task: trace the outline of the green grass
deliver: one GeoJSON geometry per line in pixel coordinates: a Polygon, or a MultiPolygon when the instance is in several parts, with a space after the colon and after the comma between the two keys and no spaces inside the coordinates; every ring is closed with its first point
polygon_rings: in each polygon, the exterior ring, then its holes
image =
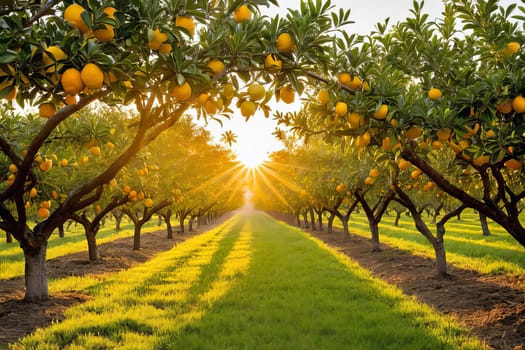
{"type": "Polygon", "coordinates": [[[345,256],[332,250],[319,241],[298,230],[263,215],[236,216],[214,229],[191,239],[139,266],[111,276],[86,288],[94,299],[68,310],[64,321],[39,330],[12,349],[310,349],[482,349],[483,345],[468,336],[449,319],[439,316],[429,308],[404,295],[396,288],[376,279],[345,256]]]}
{"type": "MultiPolygon", "coordinates": [[[[48,242],[47,259],[52,259],[58,257],[80,252],[84,252],[88,261],[87,244],[84,231],[81,225],[72,225],[65,231],[65,237],[61,238],[55,233],[51,236],[48,242]]],[[[7,244],[4,239],[0,244],[0,280],[20,276],[24,274],[24,255],[17,241],[12,242],[14,243],[7,244]]],[[[97,236],[97,244],[101,244],[121,238],[133,236],[133,224],[123,221],[119,232],[115,231],[114,221],[107,220],[105,226],[101,228],[97,236]]],[[[156,225],[156,220],[152,220],[143,227],[142,233],[149,233],[161,229],[165,229],[164,225],[160,227],[156,225]]]]}
{"type": "MultiPolygon", "coordinates": [[[[447,261],[458,267],[477,271],[483,274],[525,274],[525,248],[517,242],[503,229],[498,225],[489,221],[491,236],[482,236],[478,215],[468,211],[462,214],[460,222],[455,218],[450,220],[446,225],[445,244],[447,255],[447,261]]],[[[384,216],[379,226],[380,241],[416,255],[434,258],[434,252],[430,244],[423,235],[417,231],[410,217],[402,216],[398,226],[393,225],[395,218],[391,216],[384,216]]],[[[350,231],[364,237],[370,237],[368,222],[364,214],[352,214],[349,223],[350,231]]],[[[430,228],[435,232],[435,225],[430,224],[430,228]]]]}

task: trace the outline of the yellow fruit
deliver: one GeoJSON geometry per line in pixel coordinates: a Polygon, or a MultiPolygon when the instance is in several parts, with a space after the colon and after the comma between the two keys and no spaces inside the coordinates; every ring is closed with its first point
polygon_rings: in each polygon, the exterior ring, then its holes
{"type": "Polygon", "coordinates": [[[488,163],[490,160],[490,155],[482,155],[480,156],[479,156],[473,160],[473,164],[477,166],[481,166],[488,163]]]}
{"type": "Polygon", "coordinates": [[[128,197],[133,199],[134,198],[138,197],[137,196],[137,192],[136,190],[132,190],[128,193],[128,197]]]}
{"type": "Polygon", "coordinates": [[[436,149],[441,149],[443,147],[443,143],[439,141],[433,141],[432,143],[432,147],[436,149]]]}
{"type": "Polygon", "coordinates": [[[365,185],[371,185],[374,181],[375,180],[371,177],[367,177],[364,181],[365,185]]]}
{"type": "Polygon", "coordinates": [[[360,114],[355,112],[352,112],[348,114],[347,118],[349,125],[350,123],[350,128],[358,128],[360,124],[361,119],[361,115],[360,114]]]}
{"type": "Polygon", "coordinates": [[[73,105],[77,103],[77,99],[76,95],[67,95],[64,100],[64,103],[67,105],[73,105]]]}
{"type": "Polygon", "coordinates": [[[32,187],[29,193],[30,198],[35,198],[38,194],[37,189],[33,187],[33,189],[32,187]]]}
{"type": "Polygon", "coordinates": [[[59,164],[60,164],[61,167],[66,167],[68,164],[68,160],[66,159],[62,159],[59,164]]]}
{"type": "Polygon", "coordinates": [[[167,34],[162,32],[157,28],[153,31],[153,39],[148,42],[148,47],[151,49],[156,51],[160,49],[161,45],[167,40],[168,40],[168,36],[167,34]]]}
{"type": "Polygon", "coordinates": [[[192,90],[191,85],[187,82],[183,83],[185,84],[174,86],[170,92],[173,97],[180,101],[185,101],[190,99],[192,94],[192,90]]]}
{"type": "Polygon", "coordinates": [[[207,113],[211,115],[215,114],[217,111],[217,106],[214,101],[210,99],[211,100],[206,101],[205,105],[204,106],[207,113]]]}
{"type": "Polygon", "coordinates": [[[263,99],[266,95],[266,91],[263,85],[255,83],[253,83],[249,85],[248,90],[248,94],[252,100],[258,101],[259,100],[263,99]]]}
{"type": "Polygon", "coordinates": [[[56,111],[54,104],[50,103],[42,103],[39,107],[39,115],[44,118],[50,118],[55,115],[56,111]]]}
{"type": "Polygon", "coordinates": [[[509,42],[506,46],[502,51],[505,56],[511,56],[519,51],[520,47],[521,47],[520,43],[516,42],[509,42]]]}
{"type": "Polygon", "coordinates": [[[347,85],[350,89],[355,90],[357,90],[361,88],[362,86],[362,82],[360,78],[356,76],[352,76],[354,77],[349,81],[347,85]]]}
{"type": "Polygon", "coordinates": [[[103,13],[105,13],[108,17],[113,18],[114,18],[114,13],[117,12],[117,9],[113,7],[109,6],[103,9],[103,13]]]}
{"type": "Polygon", "coordinates": [[[146,198],[144,201],[144,206],[147,208],[151,208],[153,205],[153,200],[150,198],[146,198]]]}
{"type": "Polygon", "coordinates": [[[265,63],[264,64],[266,69],[270,71],[278,71],[282,70],[283,62],[276,55],[272,54],[268,54],[265,59],[265,63]]]}
{"type": "Polygon", "coordinates": [[[114,39],[115,35],[115,31],[113,26],[105,23],[101,25],[105,28],[101,29],[96,29],[93,33],[94,36],[101,42],[108,42],[114,39]]]}
{"type": "Polygon", "coordinates": [[[167,43],[160,45],[159,52],[160,52],[167,55],[168,53],[169,55],[172,51],[172,45],[168,43],[167,43]]]}
{"type": "Polygon", "coordinates": [[[406,170],[411,164],[410,162],[402,158],[399,158],[397,162],[398,166],[400,170],[406,170]]]}
{"type": "Polygon", "coordinates": [[[422,171],[418,169],[411,171],[411,177],[412,179],[417,180],[421,174],[422,172],[422,171]]]}
{"type": "Polygon", "coordinates": [[[233,84],[229,83],[228,83],[223,86],[223,96],[227,98],[228,99],[232,99],[234,96],[235,91],[234,88],[233,84]]]}
{"type": "Polygon", "coordinates": [[[6,181],[6,185],[9,187],[15,182],[16,178],[14,174],[10,174],[7,179],[6,181]]]}
{"type": "Polygon", "coordinates": [[[175,21],[175,25],[179,27],[185,28],[189,33],[191,37],[193,37],[195,32],[195,24],[192,18],[191,17],[181,16],[177,16],[175,21]]]}
{"type": "Polygon", "coordinates": [[[69,68],[61,75],[61,82],[63,89],[65,93],[70,95],[74,95],[81,92],[85,87],[81,77],[81,72],[74,68],[69,68]]]}
{"type": "Polygon", "coordinates": [[[363,134],[358,136],[357,139],[357,146],[359,147],[363,147],[367,146],[370,142],[371,140],[371,136],[369,132],[370,131],[366,131],[363,134]]]}
{"type": "Polygon", "coordinates": [[[68,57],[67,56],[63,50],[59,47],[57,46],[48,46],[42,55],[42,59],[45,67],[48,72],[54,72],[55,70],[54,63],[59,61],[64,60],[68,57]]]}
{"type": "Polygon", "coordinates": [[[381,104],[377,110],[373,113],[373,117],[376,119],[381,120],[385,119],[388,114],[389,109],[387,104],[381,104]]]}
{"type": "Polygon", "coordinates": [[[507,160],[504,164],[505,167],[510,171],[515,171],[519,169],[523,166],[523,161],[512,158],[512,159],[507,160]]]}
{"type": "Polygon", "coordinates": [[[90,161],[89,160],[88,156],[84,156],[86,155],[80,157],[80,161],[82,164],[86,164],[90,161]]]}
{"type": "Polygon", "coordinates": [[[351,80],[351,75],[347,73],[340,73],[338,76],[338,80],[340,84],[348,86],[350,83],[352,79],[351,80]]]}
{"type": "Polygon", "coordinates": [[[378,175],[379,177],[379,173],[378,169],[374,168],[372,168],[369,173],[369,176],[373,178],[377,177],[378,175]]]}
{"type": "Polygon", "coordinates": [[[511,113],[513,109],[512,106],[512,102],[511,100],[507,100],[500,103],[496,106],[496,108],[500,113],[505,114],[511,113]]]}
{"type": "Polygon", "coordinates": [[[53,199],[56,199],[58,197],[58,193],[54,190],[52,190],[51,195],[53,199]]]}
{"type": "Polygon", "coordinates": [[[336,187],[336,192],[341,193],[345,191],[346,191],[347,187],[343,183],[339,183],[336,187]]]}
{"type": "Polygon", "coordinates": [[[208,93],[202,93],[198,96],[197,100],[198,104],[202,106],[204,106],[209,99],[210,97],[208,93]]]}
{"type": "Polygon", "coordinates": [[[442,93],[440,89],[436,88],[431,88],[428,92],[428,96],[431,100],[435,101],[439,100],[442,96],[442,93]]]}
{"type": "Polygon", "coordinates": [[[328,90],[324,89],[321,89],[318,93],[317,97],[318,101],[320,104],[325,105],[329,103],[329,94],[328,90]]]}
{"type": "Polygon", "coordinates": [[[53,163],[52,159],[48,158],[44,160],[46,161],[39,164],[39,167],[42,172],[46,172],[50,170],[52,167],[53,163]]]}
{"type": "Polygon", "coordinates": [[[38,217],[42,219],[44,219],[48,218],[50,213],[49,214],[49,209],[42,207],[40,207],[37,212],[38,217]]]}
{"type": "Polygon", "coordinates": [[[9,172],[12,173],[16,173],[18,170],[17,166],[15,164],[11,163],[8,168],[9,172]]]}
{"type": "Polygon", "coordinates": [[[405,131],[405,135],[407,138],[414,139],[422,135],[422,130],[420,127],[416,126],[412,126],[405,131]]]}
{"type": "Polygon", "coordinates": [[[114,150],[115,146],[112,142],[108,141],[106,144],[107,146],[110,150],[114,150]]]}
{"type": "Polygon", "coordinates": [[[45,209],[50,209],[51,207],[51,201],[47,200],[45,200],[40,203],[40,207],[47,208],[45,209]]]}
{"type": "Polygon", "coordinates": [[[234,11],[233,16],[234,20],[238,23],[240,23],[246,20],[250,20],[252,15],[252,14],[250,10],[246,5],[242,5],[234,11]]]}
{"type": "Polygon", "coordinates": [[[225,67],[224,63],[221,61],[217,59],[213,59],[209,61],[207,65],[209,67],[213,74],[217,75],[222,73],[224,71],[225,67]]]}
{"type": "Polygon", "coordinates": [[[341,101],[340,101],[336,103],[334,110],[336,115],[340,117],[342,117],[346,115],[348,111],[348,107],[346,103],[341,101]]]}
{"type": "Polygon", "coordinates": [[[276,47],[279,52],[284,53],[288,53],[294,51],[295,47],[294,41],[289,33],[282,33],[278,36],[277,40],[276,47]]]}
{"type": "Polygon", "coordinates": [[[288,104],[290,104],[294,102],[295,98],[295,92],[292,87],[288,86],[284,86],[280,91],[280,97],[282,101],[288,104]]]}
{"type": "Polygon", "coordinates": [[[525,112],[525,99],[523,96],[519,95],[514,98],[512,102],[512,107],[516,113],[521,113],[525,112]]]}
{"type": "Polygon", "coordinates": [[[444,128],[439,130],[438,130],[436,134],[439,141],[447,141],[450,139],[451,135],[451,129],[449,128],[444,128]]]}
{"type": "Polygon", "coordinates": [[[92,146],[89,150],[90,154],[92,154],[94,156],[99,156],[101,152],[101,151],[100,147],[96,146],[92,146]]]}
{"type": "Polygon", "coordinates": [[[243,101],[240,106],[240,108],[242,116],[247,117],[254,115],[256,108],[256,104],[251,101],[243,101]]]}
{"type": "Polygon", "coordinates": [[[25,208],[28,209],[31,207],[31,202],[30,201],[26,201],[25,204],[25,208]]]}
{"type": "Polygon", "coordinates": [[[81,72],[81,78],[82,82],[87,88],[95,90],[95,89],[99,89],[103,86],[104,78],[104,73],[97,65],[92,63],[87,63],[83,68],[81,72]]]}
{"type": "Polygon", "coordinates": [[[69,23],[80,30],[82,33],[86,33],[89,29],[87,25],[82,18],[81,15],[85,10],[83,7],[77,4],[71,4],[65,9],[64,14],[64,19],[69,23]]]}

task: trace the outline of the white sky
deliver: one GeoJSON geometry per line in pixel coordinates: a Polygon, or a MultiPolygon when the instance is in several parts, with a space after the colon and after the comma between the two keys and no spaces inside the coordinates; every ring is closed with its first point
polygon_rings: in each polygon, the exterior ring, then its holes
{"type": "MultiPolygon", "coordinates": [[[[225,120],[223,129],[215,122],[211,122],[208,128],[218,140],[221,134],[227,130],[232,130],[237,136],[237,143],[232,148],[242,162],[247,163],[250,158],[256,164],[266,159],[268,154],[284,147],[272,135],[276,125],[272,118],[267,119],[259,112],[246,123],[240,115],[232,117],[232,120],[225,120]]],[[[367,34],[374,30],[378,22],[382,23],[389,16],[391,25],[409,16],[413,1],[409,0],[330,0],[334,7],[333,11],[338,11],[339,8],[350,9],[350,19],[356,23],[348,26],[348,30],[360,34],[367,34]]],[[[278,13],[282,16],[287,13],[286,8],[298,9],[301,0],[280,0],[280,7],[271,6],[270,8],[261,7],[262,14],[273,16],[278,13]]],[[[424,12],[430,14],[430,21],[439,17],[443,9],[442,0],[426,0],[424,7],[424,12]]],[[[512,0],[501,0],[500,5],[507,6],[515,1],[512,0]]],[[[281,101],[276,108],[290,108],[281,101]]]]}

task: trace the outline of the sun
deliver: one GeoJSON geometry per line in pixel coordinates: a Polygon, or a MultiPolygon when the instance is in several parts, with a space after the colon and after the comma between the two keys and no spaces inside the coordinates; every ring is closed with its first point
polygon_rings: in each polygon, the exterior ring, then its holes
{"type": "Polygon", "coordinates": [[[253,169],[257,168],[268,159],[268,154],[261,149],[249,148],[239,150],[236,154],[237,159],[241,162],[243,166],[249,169],[253,169]]]}

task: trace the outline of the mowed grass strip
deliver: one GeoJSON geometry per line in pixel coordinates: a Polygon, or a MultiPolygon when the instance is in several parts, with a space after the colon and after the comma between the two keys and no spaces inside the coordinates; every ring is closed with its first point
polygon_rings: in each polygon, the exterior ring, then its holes
{"type": "Polygon", "coordinates": [[[69,310],[65,321],[42,330],[13,347],[19,349],[282,349],[483,349],[483,345],[469,336],[449,319],[439,316],[429,308],[402,294],[398,289],[376,279],[347,258],[300,231],[261,214],[248,217],[235,217],[219,229],[193,238],[143,265],[118,274],[100,286],[92,287],[95,297],[92,301],[69,310]]]}
{"type": "MultiPolygon", "coordinates": [[[[47,256],[47,260],[80,252],[85,252],[86,256],[86,260],[88,260],[87,243],[84,231],[81,225],[72,225],[65,233],[65,237],[61,238],[57,234],[53,234],[48,241],[47,256]]],[[[4,242],[0,243],[0,280],[7,279],[23,275],[25,262],[23,252],[20,248],[18,243],[14,239],[13,243],[8,244],[4,242]]],[[[114,221],[109,221],[100,231],[97,235],[97,244],[101,244],[122,238],[132,237],[134,229],[132,224],[122,224],[120,232],[115,230],[114,221]]],[[[144,225],[142,232],[144,234],[150,233],[164,228],[159,226],[155,223],[151,222],[144,225]]]]}
{"type": "MultiPolygon", "coordinates": [[[[461,215],[461,220],[451,219],[446,225],[446,233],[444,237],[447,261],[460,268],[474,270],[484,274],[525,274],[525,248],[518,243],[504,230],[496,224],[489,221],[491,236],[483,236],[481,229],[478,215],[467,212],[461,215]]],[[[417,231],[411,217],[401,217],[398,227],[394,225],[395,218],[391,216],[385,216],[379,226],[380,241],[387,244],[415,255],[420,256],[435,258],[434,250],[424,236],[417,231]]],[[[360,236],[370,238],[368,222],[364,214],[352,214],[349,223],[350,231],[360,236]]],[[[431,229],[435,232],[435,225],[429,223],[431,229]]]]}

